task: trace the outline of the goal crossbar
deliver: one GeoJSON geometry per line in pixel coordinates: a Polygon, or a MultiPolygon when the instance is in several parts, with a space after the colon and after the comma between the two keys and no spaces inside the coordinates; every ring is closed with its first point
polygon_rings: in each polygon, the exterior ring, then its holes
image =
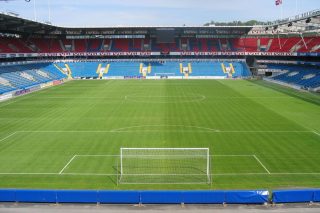
{"type": "Polygon", "coordinates": [[[120,148],[120,168],[118,168],[119,176],[118,183],[147,184],[151,184],[157,182],[167,184],[198,183],[211,183],[210,158],[209,148],[120,148]]]}

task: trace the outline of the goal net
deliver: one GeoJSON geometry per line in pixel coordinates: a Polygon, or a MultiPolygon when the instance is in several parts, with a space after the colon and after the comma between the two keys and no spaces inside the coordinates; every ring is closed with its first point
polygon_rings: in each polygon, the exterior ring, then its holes
{"type": "Polygon", "coordinates": [[[175,73],[155,73],[155,76],[161,76],[159,77],[168,76],[175,76],[175,73]]]}
{"type": "Polygon", "coordinates": [[[118,170],[118,183],[121,184],[211,184],[210,165],[210,157],[208,148],[120,148],[120,160],[118,170]]]}

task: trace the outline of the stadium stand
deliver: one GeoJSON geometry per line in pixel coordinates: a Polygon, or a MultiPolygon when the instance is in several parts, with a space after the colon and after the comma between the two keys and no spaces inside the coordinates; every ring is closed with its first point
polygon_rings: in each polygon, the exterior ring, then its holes
{"type": "Polygon", "coordinates": [[[184,76],[186,77],[190,76],[207,77],[234,78],[243,78],[251,76],[251,74],[245,62],[225,62],[203,61],[172,61],[161,60],[157,61],[125,61],[99,62],[95,61],[91,62],[81,62],[59,63],[55,64],[62,69],[66,69],[67,64],[71,71],[73,78],[100,78],[104,77],[108,78],[113,77],[136,78],[151,76],[166,77],[180,77],[184,76]]]}
{"type": "Polygon", "coordinates": [[[57,70],[51,63],[39,63],[35,64],[22,65],[4,66],[0,66],[0,95],[8,92],[13,91],[24,89],[43,83],[49,82],[66,78],[66,75],[57,70]]]}
{"type": "MultiPolygon", "coordinates": [[[[28,86],[49,80],[62,78],[193,78],[245,78],[251,76],[251,71],[258,70],[254,61],[259,60],[259,57],[289,57],[291,62],[302,57],[318,57],[320,52],[320,38],[316,33],[308,32],[315,19],[308,20],[304,14],[299,22],[299,31],[304,26],[304,33],[291,33],[296,28],[288,29],[289,23],[284,22],[265,26],[183,27],[166,28],[162,27],[137,27],[85,28],[77,29],[43,25],[39,22],[39,33],[32,33],[35,22],[23,19],[24,29],[17,29],[4,23],[5,28],[0,28],[5,33],[0,36],[0,57],[5,62],[13,60],[44,60],[52,62],[40,68],[35,68],[24,65],[5,66],[7,71],[1,73],[1,87],[6,91],[28,86]],[[13,77],[17,78],[20,83],[15,84],[13,77]],[[55,72],[60,75],[52,76],[55,72]],[[160,28],[162,34],[158,34],[160,28]]],[[[311,66],[293,66],[286,69],[285,65],[279,66],[277,74],[268,79],[294,85],[306,89],[314,89],[319,87],[319,69],[311,66]]],[[[0,14],[3,19],[11,23],[21,24],[22,18],[0,14]]],[[[311,17],[318,17],[318,14],[311,13],[311,17]]],[[[268,69],[274,69],[273,65],[269,64],[268,69]]]]}
{"type": "Polygon", "coordinates": [[[185,51],[200,52],[285,52],[296,52],[300,53],[313,52],[320,52],[320,37],[307,37],[303,39],[299,37],[283,38],[268,38],[264,37],[258,38],[248,38],[216,39],[207,39],[185,38],[175,39],[174,43],[157,43],[155,39],[100,39],[31,39],[1,38],[0,41],[0,53],[49,53],[72,52],[99,52],[103,51],[124,52],[135,52],[146,51],[151,42],[151,47],[150,51],[171,52],[181,52],[185,51]]]}
{"type": "MultiPolygon", "coordinates": [[[[320,10],[305,14],[301,17],[269,23],[268,26],[234,26],[164,27],[137,27],[75,28],[61,27],[0,13],[1,22],[0,27],[0,102],[48,86],[56,85],[53,82],[68,79],[162,79],[225,79],[248,78],[259,73],[260,64],[263,78],[268,73],[270,81],[300,89],[320,91],[320,33],[320,10]],[[279,61],[274,63],[269,61],[279,61]]],[[[235,204],[264,204],[271,201],[275,203],[300,202],[320,202],[320,190],[288,190],[274,191],[272,198],[267,190],[239,191],[190,191],[133,191],[46,190],[0,189],[0,202],[90,203],[121,203],[146,204],[151,203],[204,204],[208,203],[235,204]]],[[[268,137],[274,133],[281,133],[281,138],[295,133],[299,135],[306,134],[310,144],[319,135],[317,131],[306,131],[302,123],[302,131],[297,131],[296,122],[291,129],[289,123],[276,121],[282,116],[280,111],[270,117],[271,126],[260,116],[267,110],[260,107],[267,101],[276,102],[281,99],[273,100],[265,95],[258,97],[250,95],[251,107],[246,111],[260,119],[252,124],[261,123],[256,129],[251,129],[244,125],[238,132],[231,128],[231,132],[244,134],[249,128],[248,134],[263,133],[268,137]],[[263,111],[252,112],[254,106],[263,111]],[[282,127],[286,130],[295,131],[281,131],[282,127]]],[[[215,124],[216,129],[205,128],[202,122],[197,124],[204,127],[176,125],[170,120],[166,119],[165,125],[173,136],[173,127],[187,128],[192,127],[202,133],[225,132],[229,132],[224,124],[210,120],[209,126],[215,124]]],[[[255,154],[250,151],[245,155],[267,171],[260,173],[248,173],[249,175],[256,174],[268,175],[266,182],[273,173],[268,170],[255,154]]],[[[139,118],[146,125],[138,126],[136,122],[129,124],[151,132],[162,129],[154,118],[149,124],[139,118]],[[157,127],[148,130],[144,127],[157,127]]],[[[161,96],[166,99],[191,100],[193,105],[199,105],[197,100],[193,101],[196,94],[177,98],[179,96],[161,96]]],[[[63,172],[79,153],[75,153],[68,157],[65,165],[58,175],[65,176],[63,172]]],[[[244,100],[243,94],[240,90],[240,94],[234,94],[227,104],[244,100]]],[[[244,116],[239,115],[240,110],[234,104],[230,114],[231,118],[244,116]]],[[[102,110],[106,110],[102,104],[110,101],[97,96],[89,100],[98,99],[102,110]]],[[[2,141],[12,138],[18,131],[14,130],[7,135],[3,134],[2,141]]],[[[71,125],[59,126],[64,131],[74,132],[70,130],[71,125]]],[[[254,88],[251,80],[246,86],[246,92],[254,88]]],[[[292,186],[299,187],[306,183],[293,181],[292,186]]],[[[140,111],[147,107],[147,103],[139,102],[140,111]]],[[[83,99],[77,99],[82,102],[94,93],[86,93],[83,99]]],[[[216,92],[222,97],[223,87],[218,91],[212,90],[207,93],[216,92]]],[[[192,116],[181,111],[188,122],[192,116]]],[[[222,108],[219,100],[216,110],[219,114],[222,108]]],[[[298,175],[313,175],[317,173],[291,173],[298,175]]],[[[175,87],[187,94],[181,86],[178,82],[175,87]]],[[[183,123],[166,113],[167,118],[183,123]]],[[[7,173],[3,172],[4,177],[20,173],[7,173]]],[[[80,128],[75,128],[84,133],[91,132],[80,128]]],[[[117,126],[122,120],[115,116],[117,126]]],[[[151,99],[153,94],[148,95],[141,98],[151,99]]],[[[234,93],[238,89],[237,85],[231,88],[234,93]]],[[[117,127],[112,132],[123,132],[115,130],[126,129],[117,127]]],[[[166,107],[172,105],[169,101],[164,103],[166,107]]],[[[67,97],[60,97],[62,102],[75,92],[67,97]]],[[[122,100],[130,99],[130,93],[122,100]]],[[[90,112],[86,111],[86,117],[90,117],[90,112]]],[[[131,99],[140,97],[132,94],[131,99]]],[[[96,108],[96,115],[102,112],[96,108]]],[[[219,119],[224,115],[218,116],[211,114],[219,119]]],[[[225,88],[229,87],[230,79],[225,88]]],[[[154,106],[160,105],[154,101],[154,106]]],[[[100,97],[105,91],[101,90],[100,97]]],[[[275,185],[282,185],[281,181],[275,185]]],[[[47,130],[51,126],[45,126],[47,130]]],[[[229,175],[228,172],[221,175],[229,175]]],[[[229,173],[233,176],[237,173],[229,173]]],[[[207,100],[206,96],[200,95],[207,100]]]]}
{"type": "Polygon", "coordinates": [[[320,87],[320,68],[315,66],[305,65],[281,65],[271,64],[267,66],[270,69],[278,70],[281,72],[278,75],[271,77],[271,79],[289,84],[291,84],[299,87],[305,89],[316,89],[320,87]]]}
{"type": "Polygon", "coordinates": [[[170,61],[161,60],[149,61],[124,61],[120,60],[108,61],[90,61],[84,62],[74,61],[50,63],[41,63],[21,65],[0,66],[0,78],[1,94],[12,91],[26,88],[55,80],[63,79],[68,77],[71,78],[132,78],[164,77],[169,78],[195,77],[208,78],[212,77],[217,78],[245,78],[251,76],[251,74],[245,62],[223,61],[225,62],[211,61],[176,61],[178,60],[170,61]]]}

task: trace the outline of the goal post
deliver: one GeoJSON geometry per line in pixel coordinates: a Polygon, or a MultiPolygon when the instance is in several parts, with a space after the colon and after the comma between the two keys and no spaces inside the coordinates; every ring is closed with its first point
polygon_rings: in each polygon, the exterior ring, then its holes
{"type": "Polygon", "coordinates": [[[120,159],[118,171],[119,175],[118,183],[121,184],[211,184],[211,168],[210,161],[211,163],[209,148],[120,148],[120,159]]]}

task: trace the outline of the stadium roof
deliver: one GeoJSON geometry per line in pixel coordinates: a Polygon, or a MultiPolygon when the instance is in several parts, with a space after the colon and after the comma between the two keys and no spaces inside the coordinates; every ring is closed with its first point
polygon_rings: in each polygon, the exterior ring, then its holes
{"type": "Polygon", "coordinates": [[[25,19],[18,17],[13,14],[5,13],[0,13],[0,32],[5,33],[27,34],[37,33],[42,34],[49,34],[54,31],[58,29],[59,27],[44,23],[32,21],[27,19],[25,19]]]}
{"type": "Polygon", "coordinates": [[[158,29],[165,30],[175,30],[177,34],[219,34],[227,34],[242,35],[248,33],[252,28],[252,26],[236,26],[232,27],[222,26],[158,26],[139,26],[125,27],[121,26],[107,27],[100,28],[102,27],[62,27],[53,25],[49,23],[45,23],[37,22],[30,20],[18,17],[11,14],[4,13],[0,13],[0,33],[9,33],[22,35],[25,34],[53,35],[114,35],[119,34],[123,35],[142,34],[150,34],[155,33],[158,29]]]}
{"type": "Polygon", "coordinates": [[[320,33],[320,10],[315,10],[294,17],[276,21],[264,26],[135,26],[127,27],[121,26],[103,27],[65,27],[52,25],[51,23],[44,23],[18,17],[17,15],[8,13],[0,13],[0,33],[8,33],[22,35],[74,35],[72,36],[81,35],[135,35],[156,34],[158,30],[175,30],[175,34],[180,35],[190,35],[194,34],[211,35],[240,35],[253,34],[253,30],[260,31],[260,34],[288,34],[293,33],[306,34],[311,32],[314,33],[320,33]]]}
{"type": "Polygon", "coordinates": [[[255,27],[256,29],[260,28],[262,30],[267,34],[307,34],[314,33],[320,35],[320,9],[316,10],[315,10],[292,17],[287,18],[282,20],[278,20],[270,23],[268,25],[255,27]]]}

